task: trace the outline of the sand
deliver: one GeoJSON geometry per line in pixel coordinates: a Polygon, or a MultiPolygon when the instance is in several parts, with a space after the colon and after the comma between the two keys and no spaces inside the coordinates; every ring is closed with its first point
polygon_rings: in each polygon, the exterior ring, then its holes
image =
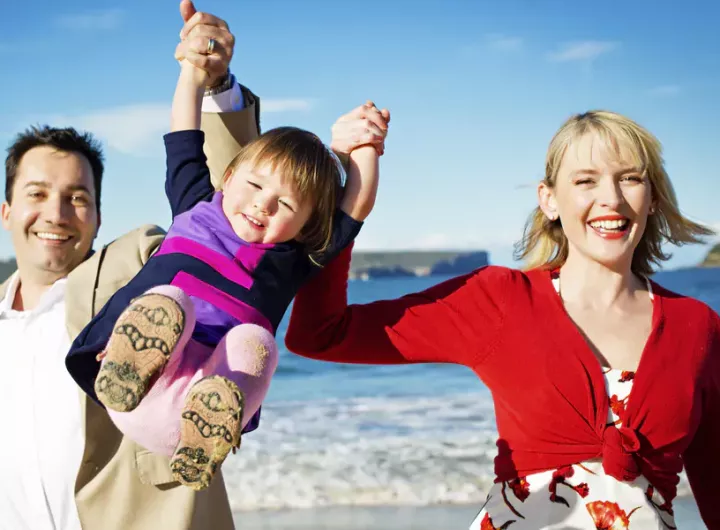
{"type": "MultiPolygon", "coordinates": [[[[238,530],[327,530],[331,529],[348,530],[442,530],[467,529],[479,510],[479,506],[457,505],[441,505],[424,507],[341,507],[270,511],[241,512],[236,514],[235,521],[238,530]]],[[[678,530],[702,530],[706,528],[700,519],[693,498],[682,497],[674,502],[678,530]]]]}

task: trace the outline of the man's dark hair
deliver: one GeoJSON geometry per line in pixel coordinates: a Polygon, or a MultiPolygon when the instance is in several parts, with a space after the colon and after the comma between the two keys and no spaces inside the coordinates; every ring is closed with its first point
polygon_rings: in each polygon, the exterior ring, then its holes
{"type": "Polygon", "coordinates": [[[101,185],[104,168],[101,144],[88,132],[80,133],[73,128],[56,128],[45,125],[41,127],[33,126],[18,134],[8,149],[5,164],[6,177],[5,194],[6,201],[10,204],[16,177],[17,169],[22,158],[27,152],[36,147],[43,146],[48,146],[60,151],[79,154],[85,157],[88,161],[92,170],[95,192],[95,201],[98,214],[100,210],[101,185]]]}

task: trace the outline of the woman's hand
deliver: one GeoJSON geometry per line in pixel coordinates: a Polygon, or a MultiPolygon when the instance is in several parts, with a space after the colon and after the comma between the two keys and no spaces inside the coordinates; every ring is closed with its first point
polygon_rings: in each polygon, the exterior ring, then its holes
{"type": "Polygon", "coordinates": [[[384,143],[387,135],[390,118],[390,112],[386,109],[379,110],[372,102],[368,102],[356,108],[339,118],[332,127],[332,139],[330,147],[338,156],[348,155],[352,151],[361,146],[370,145],[375,148],[379,156],[384,153],[384,143]]]}

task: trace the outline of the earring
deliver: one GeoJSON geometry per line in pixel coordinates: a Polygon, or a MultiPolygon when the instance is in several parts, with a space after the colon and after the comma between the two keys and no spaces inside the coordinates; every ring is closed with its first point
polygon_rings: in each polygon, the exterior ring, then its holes
{"type": "Polygon", "coordinates": [[[656,209],[654,205],[651,205],[650,209],[649,210],[649,215],[653,215],[655,213],[656,209]]]}

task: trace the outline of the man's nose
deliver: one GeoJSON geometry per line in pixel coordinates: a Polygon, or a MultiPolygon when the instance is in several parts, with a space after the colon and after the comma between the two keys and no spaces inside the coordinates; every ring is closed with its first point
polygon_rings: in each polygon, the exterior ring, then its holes
{"type": "Polygon", "coordinates": [[[61,225],[67,223],[72,216],[72,206],[69,200],[65,200],[63,197],[57,196],[52,196],[45,201],[43,212],[43,219],[48,222],[61,225]]]}

